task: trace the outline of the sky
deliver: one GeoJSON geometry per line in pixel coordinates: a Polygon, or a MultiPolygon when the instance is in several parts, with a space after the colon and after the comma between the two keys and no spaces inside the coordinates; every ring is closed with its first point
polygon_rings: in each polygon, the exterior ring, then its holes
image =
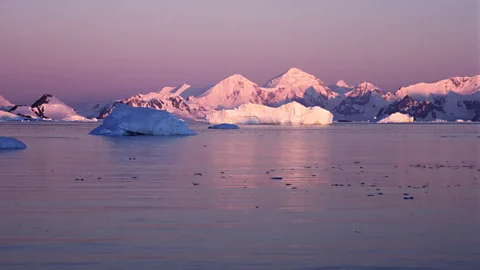
{"type": "Polygon", "coordinates": [[[293,66],[315,75],[328,84],[332,84],[341,79],[353,85],[367,79],[385,90],[394,91],[402,86],[420,82],[432,82],[454,76],[471,76],[480,74],[480,3],[474,0],[152,0],[0,0],[0,94],[15,104],[30,104],[44,93],[50,93],[69,104],[80,104],[128,97],[134,94],[160,90],[164,86],[187,83],[197,87],[215,83],[230,75],[239,73],[260,85],[293,66]]]}

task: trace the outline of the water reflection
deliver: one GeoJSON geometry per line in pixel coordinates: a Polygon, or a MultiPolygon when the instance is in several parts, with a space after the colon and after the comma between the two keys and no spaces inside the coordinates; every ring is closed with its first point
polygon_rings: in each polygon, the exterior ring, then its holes
{"type": "Polygon", "coordinates": [[[369,267],[430,265],[436,268],[471,268],[476,264],[457,264],[459,260],[478,263],[480,254],[474,252],[479,240],[470,236],[480,234],[480,218],[478,214],[478,198],[480,183],[473,178],[478,176],[479,162],[478,126],[457,126],[377,125],[336,125],[323,128],[249,127],[234,131],[207,130],[205,126],[194,126],[200,135],[185,137],[100,137],[87,135],[94,125],[47,126],[43,125],[1,126],[2,134],[20,138],[29,146],[25,151],[0,153],[0,213],[2,217],[0,243],[0,269],[16,266],[31,269],[63,267],[96,269],[117,268],[120,264],[129,268],[156,269],[160,263],[164,268],[308,268],[357,265],[369,267]],[[415,200],[403,201],[402,192],[414,194],[415,200]],[[382,196],[366,197],[378,188],[383,192],[382,196]],[[429,189],[406,187],[421,185],[428,181],[429,189]],[[442,164],[446,166],[429,168],[428,164],[442,164]],[[284,177],[280,180],[272,180],[271,176],[284,177]]]}

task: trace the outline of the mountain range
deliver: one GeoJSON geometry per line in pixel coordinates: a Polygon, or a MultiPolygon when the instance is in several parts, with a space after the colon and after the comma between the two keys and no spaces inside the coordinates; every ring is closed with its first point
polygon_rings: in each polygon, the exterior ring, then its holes
{"type": "Polygon", "coordinates": [[[196,88],[186,84],[175,87],[165,87],[158,92],[139,94],[123,99],[100,104],[93,104],[82,110],[75,110],[51,95],[46,94],[29,106],[20,106],[12,104],[0,96],[0,110],[30,118],[37,118],[67,121],[81,121],[94,118],[101,119],[106,118],[117,105],[124,104],[135,107],[144,107],[168,111],[182,118],[195,120],[204,119],[207,114],[217,110],[236,108],[243,104],[256,104],[277,107],[294,101],[308,107],[319,106],[332,112],[336,121],[375,121],[397,112],[408,114],[414,117],[416,121],[428,121],[441,120],[454,121],[458,119],[480,121],[480,75],[472,77],[454,77],[432,83],[420,83],[401,88],[394,93],[381,89],[370,82],[364,81],[357,85],[350,85],[341,79],[334,85],[327,85],[320,79],[297,68],[292,68],[268,81],[262,87],[237,73],[213,85],[202,88],[196,88]]]}
{"type": "Polygon", "coordinates": [[[31,105],[14,105],[7,101],[2,97],[0,95],[0,101],[3,100],[2,104],[0,104],[0,107],[7,108],[4,110],[10,113],[10,114],[20,116],[25,119],[36,120],[45,120],[68,121],[92,121],[92,120],[80,115],[71,107],[59,100],[55,97],[49,94],[45,94],[36,101],[31,105]],[[5,104],[10,104],[9,106],[5,106],[5,104]]]}

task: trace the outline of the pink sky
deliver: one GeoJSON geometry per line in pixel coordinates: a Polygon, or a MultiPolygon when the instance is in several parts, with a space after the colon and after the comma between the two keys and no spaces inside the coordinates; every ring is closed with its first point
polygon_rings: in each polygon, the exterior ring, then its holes
{"type": "Polygon", "coordinates": [[[358,83],[362,80],[368,80],[387,90],[394,91],[400,86],[425,81],[434,81],[453,76],[471,76],[479,74],[479,4],[473,0],[409,0],[405,1],[361,0],[268,0],[260,1],[184,0],[166,1],[142,0],[138,1],[92,0],[73,1],[51,0],[6,0],[0,3],[0,94],[15,103],[31,103],[43,93],[52,93],[68,103],[78,104],[86,102],[122,98],[136,93],[160,90],[163,86],[187,83],[197,86],[209,85],[235,73],[240,73],[258,84],[262,84],[291,67],[297,67],[315,75],[329,84],[343,79],[350,83],[358,83]]]}

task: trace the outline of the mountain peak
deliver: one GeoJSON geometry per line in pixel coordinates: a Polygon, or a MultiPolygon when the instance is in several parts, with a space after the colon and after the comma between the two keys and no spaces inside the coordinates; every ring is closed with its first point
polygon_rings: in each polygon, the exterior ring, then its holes
{"type": "Polygon", "coordinates": [[[339,80],[336,84],[337,87],[348,88],[354,88],[348,84],[343,80],[339,80]]]}
{"type": "Polygon", "coordinates": [[[240,74],[235,74],[233,75],[232,75],[228,77],[221,81],[221,82],[230,81],[249,81],[249,82],[251,81],[242,75],[240,74]]]}
{"type": "Polygon", "coordinates": [[[367,81],[362,81],[361,83],[356,86],[355,85],[355,89],[363,90],[363,91],[380,89],[380,88],[371,83],[367,81]]]}
{"type": "Polygon", "coordinates": [[[186,83],[183,83],[182,85],[176,88],[176,90],[181,89],[186,89],[191,87],[192,86],[186,83]]]}
{"type": "Polygon", "coordinates": [[[465,77],[459,76],[430,83],[423,82],[400,88],[395,94],[401,98],[407,95],[411,96],[416,99],[426,98],[431,95],[447,95],[450,91],[462,95],[471,95],[476,93],[480,91],[480,75],[471,77],[465,77]]]}
{"type": "Polygon", "coordinates": [[[294,67],[293,67],[289,69],[284,73],[287,74],[292,74],[307,73],[298,68],[294,67]]]}
{"type": "Polygon", "coordinates": [[[283,77],[314,77],[313,75],[306,72],[298,68],[294,67],[291,68],[287,70],[287,71],[283,73],[279,76],[276,78],[283,77]]]}
{"type": "Polygon", "coordinates": [[[43,95],[36,101],[31,105],[32,109],[34,107],[38,107],[44,104],[51,103],[59,104],[63,104],[63,102],[62,102],[56,98],[56,97],[51,94],[46,93],[46,94],[43,95]]]}
{"type": "Polygon", "coordinates": [[[11,107],[15,105],[13,104],[6,99],[2,96],[0,94],[0,108],[3,107],[11,107]]]}
{"type": "Polygon", "coordinates": [[[297,68],[294,67],[281,74],[271,80],[264,85],[264,87],[269,88],[274,88],[286,86],[293,86],[303,88],[307,88],[312,85],[318,83],[324,85],[322,81],[317,78],[313,75],[305,72],[297,68]]]}

